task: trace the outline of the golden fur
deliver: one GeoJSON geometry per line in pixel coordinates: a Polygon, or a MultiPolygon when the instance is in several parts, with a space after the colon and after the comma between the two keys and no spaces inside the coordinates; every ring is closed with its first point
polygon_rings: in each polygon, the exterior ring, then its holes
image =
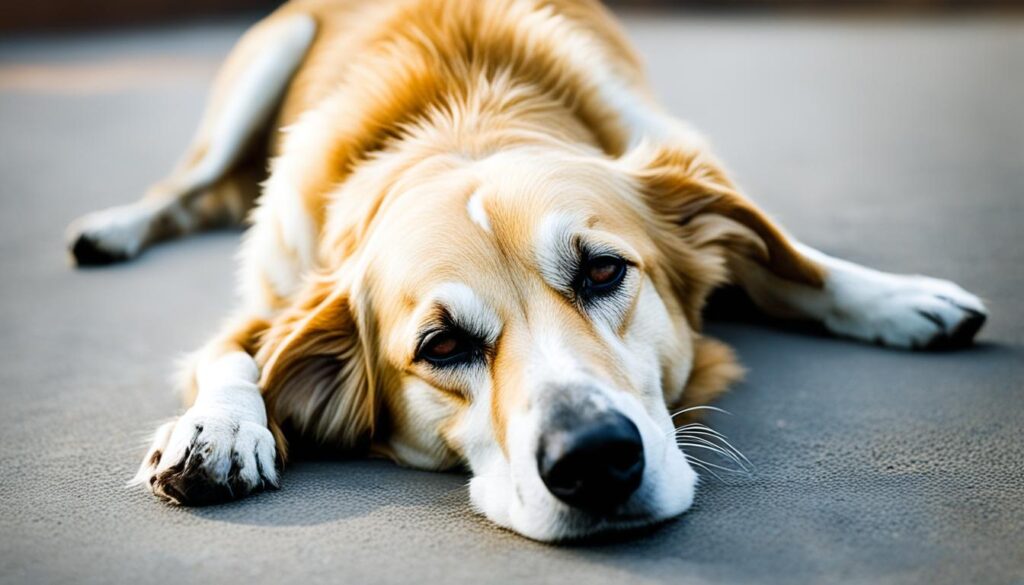
{"type": "MultiPolygon", "coordinates": [[[[522,456],[516,433],[528,413],[573,390],[560,379],[571,369],[577,381],[627,408],[645,408],[649,429],[672,426],[665,410],[708,404],[743,375],[730,348],[701,334],[701,311],[711,290],[728,283],[743,285],[764,310],[819,319],[840,333],[864,339],[893,334],[894,344],[930,343],[937,319],[872,321],[878,299],[900,299],[899,294],[860,295],[870,285],[920,298],[920,282],[893,280],[801,248],[739,191],[696,133],[662,113],[650,97],[639,60],[611,17],[596,0],[293,0],[245,34],[219,75],[201,128],[178,170],[150,190],[143,202],[113,218],[142,227],[138,247],[114,251],[128,256],[158,239],[242,218],[266,178],[243,248],[240,309],[196,358],[188,400],[206,409],[182,416],[196,431],[165,425],[138,474],[159,496],[182,503],[210,500],[227,480],[188,465],[188,456],[203,428],[235,429],[211,405],[223,395],[203,388],[219,381],[243,399],[249,385],[262,391],[266,411],[230,411],[253,426],[245,440],[268,446],[267,428],[282,461],[287,451],[281,428],[324,446],[366,449],[416,467],[440,468],[522,456]],[[452,373],[428,366],[417,354],[424,327],[451,320],[454,305],[478,330],[486,369],[452,373]],[[568,280],[585,246],[613,250],[628,267],[614,303],[584,308],[568,280]],[[827,287],[834,269],[845,279],[827,287]],[[166,462],[171,446],[184,458],[166,462]]],[[[475,504],[497,521],[537,538],[552,539],[599,529],[573,520],[515,520],[487,507],[504,488],[500,484],[475,504]]],[[[980,325],[981,303],[950,283],[925,283],[962,310],[942,336],[969,340],[980,325]]],[[[651,515],[651,520],[679,513],[690,505],[695,477],[678,453],[674,474],[692,490],[651,515]]],[[[231,483],[230,498],[276,482],[276,475],[261,466],[262,480],[231,483]]],[[[79,261],[104,258],[85,229],[74,245],[79,261]]]]}
{"type": "MultiPolygon", "coordinates": [[[[335,126],[322,134],[325,143],[297,145],[310,151],[297,190],[318,226],[323,274],[333,273],[356,253],[375,216],[388,202],[388,187],[362,193],[345,225],[324,227],[332,190],[369,159],[394,158],[388,164],[395,181],[432,156],[452,152],[472,158],[517,145],[536,143],[573,152],[597,150],[612,158],[624,154],[628,138],[620,120],[602,103],[590,75],[569,52],[565,39],[584,36],[589,50],[644,92],[639,62],[615,24],[597,2],[551,2],[434,0],[430,1],[367,3],[310,1],[287,4],[278,14],[300,11],[315,14],[321,31],[286,95],[278,126],[287,126],[340,83],[346,89],[329,106],[340,114],[326,120],[335,126]]],[[[650,239],[664,248],[651,273],[659,284],[675,291],[681,310],[697,335],[704,298],[713,288],[729,280],[723,249],[755,254],[781,275],[820,286],[819,269],[793,252],[772,223],[737,193],[720,168],[705,151],[676,148],[651,151],[648,160],[635,160],[635,179],[644,186],[649,215],[639,218],[647,229],[662,231],[650,239]],[[720,215],[732,221],[693,221],[706,214],[720,215]]],[[[322,296],[335,282],[319,280],[304,291],[261,337],[259,354],[270,413],[320,440],[354,446],[372,432],[382,390],[372,378],[389,367],[371,361],[337,329],[352,318],[322,296]],[[325,386],[337,388],[329,396],[325,386]]],[[[739,376],[730,353],[703,339],[688,389],[668,389],[668,398],[675,403],[688,394],[709,402],[739,376]]]]}

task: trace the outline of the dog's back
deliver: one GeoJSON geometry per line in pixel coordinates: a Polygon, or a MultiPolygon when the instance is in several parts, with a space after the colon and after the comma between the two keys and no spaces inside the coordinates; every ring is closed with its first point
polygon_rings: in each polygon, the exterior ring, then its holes
{"type": "Polygon", "coordinates": [[[603,57],[625,77],[638,81],[640,74],[639,60],[608,11],[596,0],[386,0],[368,3],[356,0],[292,0],[264,22],[269,23],[297,14],[311,15],[317,22],[318,34],[288,92],[279,121],[286,126],[329,93],[345,85],[368,83],[389,103],[389,94],[400,89],[424,101],[432,96],[430,84],[474,81],[465,75],[473,71],[531,68],[538,83],[566,82],[555,78],[574,64],[567,62],[588,57],[573,50],[571,35],[574,30],[586,31],[586,42],[597,45],[603,57]]]}
{"type": "MultiPolygon", "coordinates": [[[[577,136],[615,156],[622,153],[631,137],[630,119],[623,118],[620,108],[642,117],[651,109],[640,61],[612,17],[597,0],[406,0],[292,0],[250,29],[231,52],[215,82],[201,126],[180,165],[164,180],[153,185],[140,203],[106,210],[80,218],[69,229],[70,248],[78,264],[101,264],[133,258],[152,243],[211,227],[244,222],[268,176],[268,161],[280,154],[286,129],[314,109],[330,112],[321,125],[331,144],[313,156],[323,161],[323,173],[307,173],[305,194],[324,194],[318,186],[341,182],[351,167],[430,111],[451,111],[453,100],[503,100],[502,108],[513,98],[510,86],[532,86],[548,100],[554,95],[573,115],[562,120],[585,126],[577,136]]],[[[317,197],[302,204],[319,219],[326,201],[317,197]]]]}

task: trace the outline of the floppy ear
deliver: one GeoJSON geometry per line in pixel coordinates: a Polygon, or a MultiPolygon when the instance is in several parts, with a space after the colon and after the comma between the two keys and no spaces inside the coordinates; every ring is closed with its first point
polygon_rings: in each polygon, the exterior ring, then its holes
{"type": "Polygon", "coordinates": [[[783,231],[762,211],[738,191],[717,162],[703,150],[668,147],[652,148],[642,144],[622,158],[640,184],[656,230],[655,241],[675,270],[669,270],[673,285],[683,297],[683,306],[692,325],[699,328],[701,309],[708,294],[719,285],[737,281],[736,269],[740,259],[754,261],[779,278],[817,288],[823,287],[823,274],[820,268],[797,251],[783,231]]]}
{"type": "Polygon", "coordinates": [[[372,373],[347,290],[338,290],[336,280],[322,277],[310,282],[287,310],[277,317],[264,334],[256,360],[262,367],[262,386],[269,416],[278,422],[319,443],[349,448],[363,446],[373,433],[377,408],[372,373]]]}

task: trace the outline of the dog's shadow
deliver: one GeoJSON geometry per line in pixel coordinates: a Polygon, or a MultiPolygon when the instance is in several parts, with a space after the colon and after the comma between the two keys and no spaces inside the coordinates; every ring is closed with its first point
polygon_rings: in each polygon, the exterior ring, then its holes
{"type": "Polygon", "coordinates": [[[424,519],[448,517],[459,514],[473,515],[468,503],[467,476],[458,472],[441,473],[410,470],[382,460],[326,459],[319,457],[301,457],[288,465],[283,474],[281,489],[262,492],[240,500],[224,504],[190,509],[191,513],[206,520],[260,526],[309,526],[369,516],[379,512],[386,514],[396,509],[415,508],[424,519]]]}

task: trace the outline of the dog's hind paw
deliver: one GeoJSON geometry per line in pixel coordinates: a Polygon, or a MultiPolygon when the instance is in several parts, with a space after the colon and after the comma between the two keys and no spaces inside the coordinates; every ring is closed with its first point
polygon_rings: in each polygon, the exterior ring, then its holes
{"type": "Polygon", "coordinates": [[[80,266],[106,265],[136,257],[143,248],[150,234],[153,214],[148,207],[138,203],[130,205],[115,207],[90,213],[77,219],[68,226],[66,237],[68,248],[76,264],[80,266]]]}
{"type": "Polygon", "coordinates": [[[946,349],[969,345],[987,319],[987,311],[982,301],[953,282],[928,277],[879,274],[874,282],[851,285],[840,298],[844,301],[824,320],[829,329],[840,334],[890,346],[912,349],[946,349]]]}
{"type": "Polygon", "coordinates": [[[190,411],[178,419],[167,423],[158,428],[152,444],[133,481],[145,485],[159,498],[173,504],[189,506],[201,506],[240,498],[263,489],[276,489],[279,484],[274,437],[268,428],[253,422],[234,420],[230,417],[208,416],[193,416],[190,411]]]}

